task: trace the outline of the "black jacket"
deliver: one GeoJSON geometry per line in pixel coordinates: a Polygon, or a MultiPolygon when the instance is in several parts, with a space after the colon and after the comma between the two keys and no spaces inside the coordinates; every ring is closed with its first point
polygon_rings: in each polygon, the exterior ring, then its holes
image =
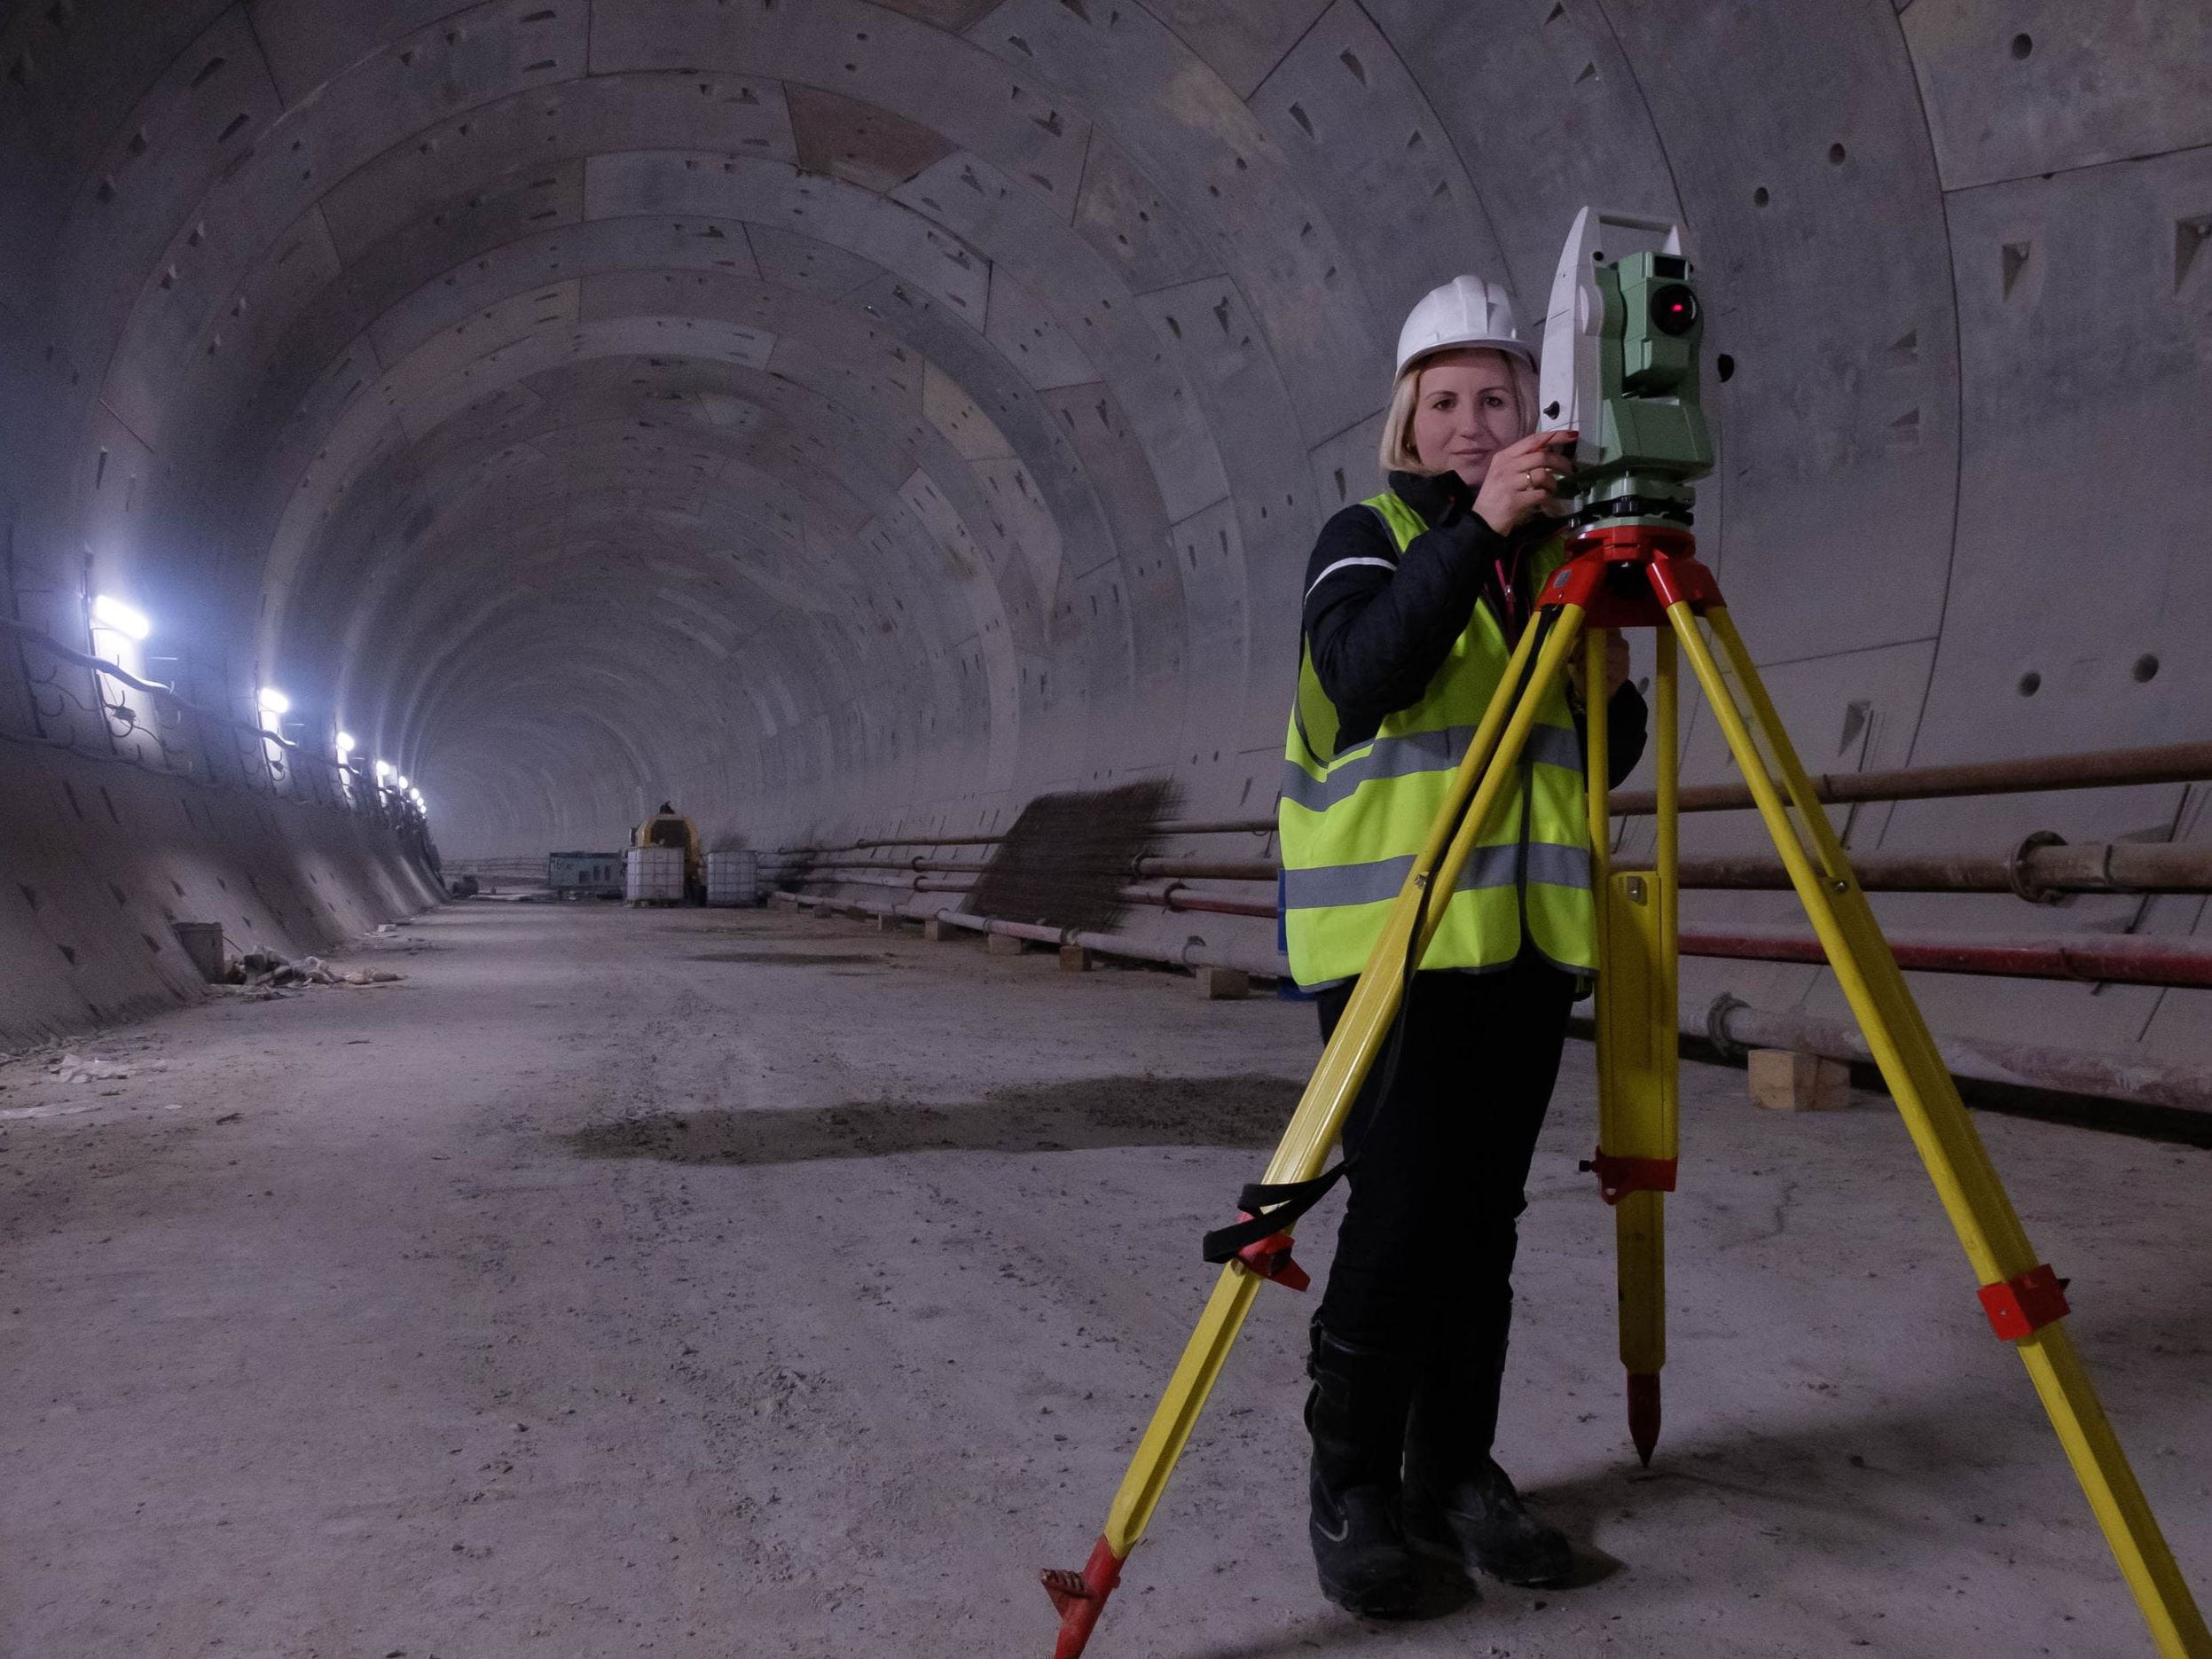
{"type": "MultiPolygon", "coordinates": [[[[1336,513],[1322,529],[1306,575],[1301,628],[1320,683],[1338,713],[1340,749],[1371,738],[1384,716],[1417,701],[1480,603],[1488,605],[1512,644],[1533,611],[1533,588],[1528,559],[1557,527],[1541,517],[1510,538],[1500,536],[1473,509],[1474,493],[1455,473],[1433,476],[1392,472],[1389,487],[1430,526],[1400,554],[1391,534],[1372,509],[1356,504],[1336,513]]],[[[1617,691],[1607,708],[1610,783],[1617,786],[1634,770],[1646,744],[1648,710],[1633,682],[1617,691]]]]}

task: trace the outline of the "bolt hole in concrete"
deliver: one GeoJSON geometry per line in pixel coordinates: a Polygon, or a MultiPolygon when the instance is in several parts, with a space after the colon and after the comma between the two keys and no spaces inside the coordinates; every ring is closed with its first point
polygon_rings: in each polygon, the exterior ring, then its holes
{"type": "Polygon", "coordinates": [[[1722,383],[1732,380],[1736,368],[1736,362],[1730,354],[1722,353],[1718,355],[1715,360],[1717,377],[1722,383]]]}
{"type": "Polygon", "coordinates": [[[1132,1076],[1007,1086],[968,1102],[854,1101],[820,1108],[639,1115],[586,1127],[561,1139],[579,1156],[592,1158],[647,1157],[679,1162],[769,1165],[931,1151],[1030,1153],[1173,1146],[1259,1149],[1274,1146],[1303,1090],[1298,1080],[1242,1074],[1216,1076],[1132,1076]]]}
{"type": "Polygon", "coordinates": [[[2132,668],[2133,678],[2138,682],[2148,682],[2156,677],[2161,666],[2159,658],[2155,654],[2146,653],[2137,659],[2132,668]]]}
{"type": "Polygon", "coordinates": [[[1765,186],[1756,187],[1753,194],[1753,200],[1754,206],[1764,207],[1771,200],[1769,192],[1765,186]]]}
{"type": "Polygon", "coordinates": [[[2043,677],[2037,672],[2030,671],[2022,675],[2018,683],[2018,693],[2024,697],[2033,697],[2040,688],[2043,677]]]}
{"type": "Polygon", "coordinates": [[[1828,151],[1828,159],[1832,165],[1842,165],[1847,159],[1846,147],[1840,143],[1832,143],[1828,151]]]}
{"type": "Polygon", "coordinates": [[[2032,54],[2034,43],[2031,35],[2021,33],[2012,36],[2010,48],[2012,55],[2015,59],[2024,59],[2032,54]]]}

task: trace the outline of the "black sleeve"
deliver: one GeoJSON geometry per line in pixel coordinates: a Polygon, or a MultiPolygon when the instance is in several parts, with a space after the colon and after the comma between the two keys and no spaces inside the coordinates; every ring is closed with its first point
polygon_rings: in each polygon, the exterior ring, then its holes
{"type": "Polygon", "coordinates": [[[1486,563],[1505,553],[1507,544],[1478,514],[1459,510],[1413,540],[1400,556],[1377,515],[1363,505],[1340,511],[1325,524],[1308,567],[1302,622],[1316,675],[1348,730],[1372,724],[1418,700],[1472,615],[1486,563]]]}
{"type": "MultiPolygon", "coordinates": [[[[1634,682],[1626,682],[1616,692],[1608,707],[1608,788],[1618,788],[1632,773],[1641,759],[1648,740],[1647,705],[1634,682]]],[[[1586,715],[1569,688],[1569,702],[1578,739],[1587,743],[1586,715]]]]}
{"type": "Polygon", "coordinates": [[[1608,705],[1608,752],[1609,787],[1618,788],[1636,768],[1646,747],[1648,735],[1648,709],[1642,693],[1632,681],[1622,684],[1608,705]]]}

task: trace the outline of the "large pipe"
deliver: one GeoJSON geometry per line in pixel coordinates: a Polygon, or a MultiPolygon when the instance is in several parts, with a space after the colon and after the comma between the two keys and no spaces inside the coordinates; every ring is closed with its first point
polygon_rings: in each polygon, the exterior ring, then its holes
{"type": "MultiPolygon", "coordinates": [[[[1163,877],[1274,882],[1281,866],[1275,861],[1234,861],[1188,859],[1143,854],[1110,872],[1137,878],[1163,877]]],[[[883,871],[911,870],[922,873],[977,874],[988,866],[977,861],[942,860],[919,856],[907,859],[815,858],[808,866],[814,870],[842,869],[883,871]]],[[[1083,873],[1100,873],[1087,868],[1083,873]]]]}
{"type": "MultiPolygon", "coordinates": [[[[1190,892],[1179,883],[1170,882],[1159,889],[1124,888],[1118,896],[1126,902],[1177,912],[1207,912],[1271,919],[1278,913],[1273,903],[1190,892]]],[[[962,893],[973,891],[973,883],[952,881],[919,874],[904,880],[880,874],[865,873],[803,878],[804,883],[888,888],[897,891],[962,893]]]]}
{"type": "MultiPolygon", "coordinates": [[[[2137,984],[2172,988],[2212,988],[2212,948],[2173,939],[2092,935],[2036,937],[1949,935],[1906,932],[1886,935],[1900,966],[1908,970],[1958,974],[2137,984]]],[[[1826,965],[1826,957],[1816,936],[1799,929],[1741,926],[1726,930],[1685,929],[1678,935],[1679,951],[1688,957],[1826,965]]],[[[1278,915],[1274,903],[1188,893],[1172,883],[1158,891],[1126,888],[1119,896],[1127,902],[1176,911],[1201,911],[1266,919],[1278,915]]],[[[904,891],[970,891],[972,887],[917,875],[906,881],[866,873],[822,878],[827,884],[880,886],[904,891]]]]}
{"type": "MultiPolygon", "coordinates": [[[[1946,974],[2199,988],[2212,987],[2212,948],[2172,939],[2090,935],[2036,938],[1953,936],[1904,932],[1885,935],[1901,968],[1946,974]]],[[[1685,930],[1678,936],[1681,952],[1689,957],[1825,964],[1827,959],[1818,939],[1811,933],[1745,926],[1724,931],[1685,930]]]]}
{"type": "MultiPolygon", "coordinates": [[[[2212,892],[2212,848],[2162,843],[2104,842],[2067,844],[2038,833],[2005,855],[1955,853],[1866,854],[1853,859],[1853,869],[1868,891],[2011,893],[2038,902],[2070,893],[2107,892],[2193,894],[2212,892]]],[[[1683,859],[1679,874],[1684,889],[1785,890],[1792,885],[1784,864],[1768,854],[1683,859]]],[[[1281,869],[1275,861],[1204,860],[1143,856],[1111,873],[1208,880],[1273,882],[1281,869]]],[[[814,859],[808,867],[817,870],[917,871],[973,875],[986,866],[979,863],[917,857],[911,859],[814,859]]]]}
{"type": "Polygon", "coordinates": [[[932,919],[975,932],[995,933],[1031,942],[1053,945],[1074,944],[1107,955],[1185,966],[1216,966],[1235,968],[1260,977],[1287,978],[1287,963],[1277,954],[1220,949],[1195,943],[1170,947],[1123,934],[1060,929],[1040,925],[1009,922],[945,908],[922,915],[895,906],[865,904],[840,904],[836,900],[799,900],[832,908],[848,908],[916,921],[932,919]]]}
{"type": "MultiPolygon", "coordinates": [[[[2124,842],[2067,844],[2037,835],[2007,856],[1950,854],[1872,854],[1853,857],[1853,870],[1868,891],[2014,893],[2035,901],[2074,892],[2212,893],[2212,848],[2124,842]]],[[[1684,888],[1730,889],[1787,889],[1792,882],[1779,859],[1766,855],[1683,859],[1680,873],[1684,888]]]]}
{"type": "Polygon", "coordinates": [[[887,888],[903,891],[965,892],[972,888],[972,882],[960,882],[927,875],[914,874],[903,877],[867,873],[841,873],[828,875],[806,875],[796,878],[804,884],[854,886],[887,888]]]}
{"type": "MultiPolygon", "coordinates": [[[[925,833],[892,838],[869,838],[824,847],[778,849],[782,854],[857,851],[895,847],[985,846],[997,844],[1005,839],[1005,833],[945,835],[925,833]]],[[[1227,820],[1163,820],[1153,826],[1153,833],[1162,836],[1246,833],[1274,834],[1277,826],[1274,818],[1227,820]]]]}
{"type": "MultiPolygon", "coordinates": [[[[1956,1076],[2020,1087],[2098,1097],[2212,1115],[2212,1069],[2091,1051],[2059,1048],[1946,1036],[1935,1039],[1944,1064],[1956,1076]]],[[[1871,1062],[1871,1053],[1856,1026],[1850,1021],[1760,1009],[1724,995],[1705,1014],[1706,1030],[1717,1045],[1739,1049],[1780,1049],[1817,1054],[1846,1062],[1871,1062]]]]}
{"type": "MultiPolygon", "coordinates": [[[[2145,1060],[2126,1055],[1951,1037],[1938,1037],[1939,1053],[1957,1077],[2024,1088],[2083,1095],[2212,1115],[2212,1068],[2145,1060]]],[[[1818,1054],[1846,1062],[1871,1063],[1871,1053],[1853,1022],[1760,1009],[1724,995],[1703,1013],[1704,1032],[1722,1050],[1777,1049],[1818,1054]]],[[[1123,935],[1079,932],[998,920],[945,908],[932,913],[936,920],[977,932],[995,932],[1045,944],[1076,943],[1106,955],[1188,966],[1233,966],[1263,977],[1287,977],[1287,963],[1278,955],[1189,945],[1173,948],[1123,935]]],[[[922,920],[932,919],[893,905],[793,898],[795,903],[922,920]]],[[[1692,1012],[1683,1022],[1694,1033],[1699,1020],[1692,1012]]]]}
{"type": "MultiPolygon", "coordinates": [[[[980,917],[949,909],[934,912],[934,919],[976,931],[998,934],[1023,940],[1057,946],[1068,942],[1068,931],[1039,924],[1027,924],[980,917]]],[[[875,911],[877,914],[886,913],[885,907],[862,906],[875,911]]],[[[890,910],[892,914],[903,913],[890,910]]]]}
{"type": "MultiPolygon", "coordinates": [[[[1814,776],[1816,798],[1831,803],[1943,798],[2212,780],[2212,743],[2198,742],[2036,757],[2011,761],[1814,776]]],[[[1681,811],[1746,810],[1755,805],[1745,784],[1718,784],[1686,786],[1680,791],[1681,811]]],[[[994,845],[1003,838],[997,833],[964,836],[913,836],[855,841],[834,848],[780,849],[788,852],[840,851],[899,846],[994,845]]],[[[1277,827],[1272,818],[1253,819],[1169,821],[1157,826],[1162,834],[1271,833],[1277,827]]],[[[1643,817],[1657,810],[1654,792],[1614,792],[1610,801],[1615,814],[1643,817]]]]}
{"type": "MultiPolygon", "coordinates": [[[[2197,742],[2036,757],[2010,761],[1815,776],[1812,780],[1819,801],[1838,803],[1942,798],[2212,780],[2212,743],[2197,742]]],[[[1755,804],[1747,784],[1730,783],[1683,787],[1679,809],[1684,812],[1750,809],[1755,804]]],[[[1654,792],[1616,793],[1612,799],[1612,810],[1623,816],[1649,815],[1657,809],[1654,792]]]]}
{"type": "Polygon", "coordinates": [[[1267,919],[1275,919],[1278,908],[1271,902],[1195,893],[1177,882],[1168,882],[1156,893],[1136,888],[1125,888],[1120,896],[1134,903],[1154,905],[1173,912],[1198,912],[1267,919]]]}

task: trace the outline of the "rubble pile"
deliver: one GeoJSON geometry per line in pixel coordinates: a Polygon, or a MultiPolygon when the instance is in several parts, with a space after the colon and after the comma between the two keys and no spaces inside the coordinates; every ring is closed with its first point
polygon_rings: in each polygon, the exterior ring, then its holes
{"type": "Polygon", "coordinates": [[[338,969],[313,954],[295,960],[271,951],[255,951],[240,955],[231,964],[227,983],[253,993],[313,984],[357,986],[397,982],[404,977],[395,971],[373,968],[338,969]]]}

